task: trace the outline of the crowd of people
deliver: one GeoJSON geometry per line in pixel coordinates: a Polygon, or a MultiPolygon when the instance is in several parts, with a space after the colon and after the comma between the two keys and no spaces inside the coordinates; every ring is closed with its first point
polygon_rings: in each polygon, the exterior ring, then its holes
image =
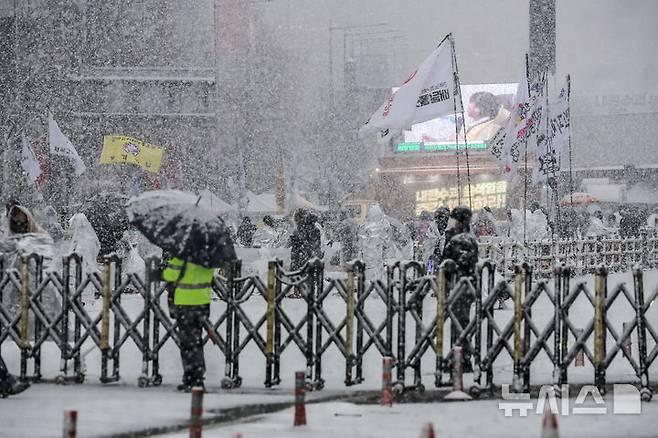
{"type": "MultiPolygon", "coordinates": [[[[369,276],[376,277],[383,275],[384,262],[394,260],[415,260],[421,262],[429,270],[436,266],[437,255],[441,254],[445,245],[450,211],[447,207],[442,207],[433,212],[423,211],[415,218],[400,220],[385,214],[378,204],[371,204],[362,224],[357,224],[350,211],[346,209],[335,212],[317,212],[300,209],[289,216],[280,217],[264,216],[261,222],[255,222],[247,216],[243,218],[235,233],[235,240],[238,246],[262,248],[286,248],[290,250],[290,269],[297,270],[313,257],[323,258],[326,264],[343,266],[351,260],[359,258],[365,261],[369,276]]],[[[524,214],[522,210],[511,208],[496,212],[486,207],[472,213],[470,224],[471,233],[478,239],[498,238],[516,242],[533,241],[556,238],[616,237],[630,238],[655,229],[658,224],[658,208],[651,212],[629,205],[614,211],[603,212],[601,208],[590,206],[563,207],[558,214],[554,211],[550,214],[536,203],[532,203],[524,214]]]]}
{"type": "MultiPolygon", "coordinates": [[[[386,262],[401,260],[417,260],[431,273],[446,259],[454,260],[459,278],[474,278],[478,254],[478,238],[500,237],[515,240],[522,240],[521,229],[525,230],[527,240],[535,240],[552,236],[571,237],[618,235],[623,238],[638,236],[643,231],[658,227],[658,209],[641,211],[633,205],[605,213],[599,208],[563,208],[557,218],[551,219],[536,203],[524,214],[520,210],[508,209],[502,221],[487,207],[474,213],[466,207],[439,208],[432,213],[424,211],[417,217],[402,221],[386,215],[379,205],[373,203],[368,209],[363,223],[357,224],[352,211],[345,209],[327,212],[298,209],[292,215],[276,218],[267,214],[257,224],[249,217],[243,217],[232,236],[236,246],[250,248],[287,248],[290,254],[289,268],[294,271],[302,269],[308,261],[314,258],[324,259],[325,265],[343,266],[358,258],[366,263],[366,278],[383,279],[386,262]]],[[[83,272],[92,272],[99,269],[99,262],[108,250],[117,253],[124,259],[124,272],[144,273],[144,258],[163,255],[139,233],[128,227],[109,244],[100,242],[95,229],[83,213],[77,213],[62,225],[53,207],[40,208],[35,215],[26,207],[15,201],[6,204],[6,220],[0,225],[0,252],[4,255],[6,267],[19,269],[22,256],[37,252],[44,257],[44,270],[61,271],[61,254],[76,253],[83,255],[83,272]]],[[[11,375],[0,357],[0,396],[16,394],[30,386],[11,375]]],[[[44,313],[54,318],[61,310],[56,291],[46,288],[41,296],[44,313]]],[[[468,321],[472,298],[469,294],[464,294],[454,308],[457,321],[463,328],[468,321]]],[[[3,304],[11,315],[20,311],[20,290],[3,290],[3,304]]],[[[184,384],[186,388],[202,381],[202,377],[188,370],[184,384]]],[[[203,368],[200,356],[192,361],[191,370],[203,368]]],[[[197,324],[204,314],[190,314],[187,319],[197,324]]],[[[177,286],[181,280],[173,270],[169,276],[178,279],[177,286]]],[[[196,340],[190,339],[190,351],[194,350],[196,340]]]]}

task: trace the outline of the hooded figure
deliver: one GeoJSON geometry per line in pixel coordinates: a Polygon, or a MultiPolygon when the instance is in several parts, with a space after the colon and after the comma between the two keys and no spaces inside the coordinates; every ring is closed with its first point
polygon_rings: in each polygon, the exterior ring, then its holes
{"type": "MultiPolygon", "coordinates": [[[[145,239],[141,233],[135,229],[130,229],[125,232],[117,244],[117,254],[121,259],[122,272],[126,274],[135,274],[140,277],[144,278],[146,271],[146,264],[144,259],[141,255],[139,250],[140,240],[145,239]]],[[[130,286],[130,292],[135,292],[130,286]]]]}
{"type": "Polygon", "coordinates": [[[313,213],[309,212],[304,216],[301,226],[301,229],[305,244],[305,253],[310,261],[311,258],[322,258],[322,230],[319,224],[319,217],[313,213]]]}
{"type": "Polygon", "coordinates": [[[48,233],[52,237],[55,242],[57,242],[63,238],[65,233],[63,228],[59,221],[58,215],[56,211],[52,206],[48,205],[43,209],[38,217],[40,218],[40,222],[48,233]]]}
{"type": "MultiPolygon", "coordinates": [[[[475,285],[476,267],[478,259],[478,247],[476,238],[470,231],[470,223],[472,215],[471,209],[460,206],[453,209],[450,215],[450,220],[446,234],[446,245],[443,252],[443,260],[449,259],[455,262],[457,269],[456,275],[458,276],[456,283],[463,278],[471,279],[471,284],[475,285]]],[[[475,301],[471,290],[462,289],[461,294],[452,302],[452,309],[461,328],[465,329],[470,320],[470,312],[471,304],[475,301]]],[[[464,372],[472,370],[470,359],[471,353],[470,342],[466,342],[462,346],[464,350],[464,372]]],[[[458,334],[457,330],[451,329],[452,343],[456,341],[458,334]]],[[[452,321],[454,327],[455,321],[452,321]]]]}
{"type": "Polygon", "coordinates": [[[604,223],[603,218],[604,220],[603,214],[600,210],[596,210],[589,219],[589,225],[586,231],[586,236],[592,237],[601,236],[606,236],[612,234],[612,230],[609,229],[604,223]]]}
{"type": "MultiPolygon", "coordinates": [[[[428,264],[428,273],[436,272],[438,269],[438,265],[441,260],[444,247],[446,242],[445,237],[446,230],[449,220],[450,210],[446,207],[441,207],[434,212],[434,219],[431,227],[430,227],[434,234],[433,236],[431,252],[430,256],[431,260],[431,264],[428,264]]],[[[424,263],[428,263],[427,259],[424,263]]]]}
{"type": "Polygon", "coordinates": [[[366,215],[366,219],[359,232],[360,244],[364,261],[366,265],[366,278],[372,280],[382,279],[384,272],[384,261],[393,244],[393,234],[391,225],[378,204],[370,206],[366,215]]]}
{"type": "Polygon", "coordinates": [[[355,221],[348,215],[346,211],[341,211],[340,222],[337,228],[336,233],[336,240],[341,243],[341,263],[344,265],[359,257],[357,245],[357,227],[355,221]]]}
{"type": "Polygon", "coordinates": [[[474,219],[474,223],[473,227],[474,234],[478,237],[489,237],[496,236],[497,234],[494,215],[488,207],[485,207],[477,213],[474,219]]]}
{"type": "MultiPolygon", "coordinates": [[[[28,209],[14,202],[8,206],[7,213],[9,235],[0,242],[0,252],[5,255],[6,270],[15,270],[21,273],[22,257],[32,254],[37,254],[43,258],[43,272],[54,271],[57,267],[54,262],[53,239],[38,224],[28,209]]],[[[61,310],[60,299],[56,291],[50,283],[41,293],[41,303],[47,318],[51,320],[55,319],[61,310]]],[[[21,291],[14,287],[8,287],[3,292],[3,303],[12,315],[20,313],[21,291]]],[[[37,274],[34,263],[30,263],[28,273],[31,285],[35,285],[37,274]]],[[[30,332],[34,329],[32,320],[30,326],[30,332]]]]}
{"type": "Polygon", "coordinates": [[[69,218],[69,231],[71,238],[66,249],[67,253],[75,253],[82,256],[83,266],[83,273],[90,273],[97,272],[99,268],[97,260],[100,250],[100,242],[91,224],[83,213],[78,213],[69,218]]]}
{"type": "Polygon", "coordinates": [[[318,218],[315,214],[300,208],[294,215],[294,220],[296,227],[288,241],[288,245],[291,250],[291,270],[300,270],[313,257],[322,258],[321,244],[322,246],[322,237],[321,232],[316,225],[318,218]]]}
{"type": "Polygon", "coordinates": [[[45,231],[36,221],[28,209],[20,205],[16,204],[9,207],[7,214],[10,234],[15,235],[31,233],[45,233],[45,231]]]}
{"type": "Polygon", "coordinates": [[[273,248],[277,247],[279,242],[278,240],[279,236],[277,231],[274,226],[274,221],[272,217],[268,215],[263,217],[262,225],[254,232],[253,239],[253,243],[255,247],[266,248],[273,248]]]}
{"type": "Polygon", "coordinates": [[[248,216],[245,216],[242,221],[238,228],[237,233],[237,237],[239,242],[241,246],[249,248],[253,246],[254,232],[256,231],[256,227],[248,216]]]}

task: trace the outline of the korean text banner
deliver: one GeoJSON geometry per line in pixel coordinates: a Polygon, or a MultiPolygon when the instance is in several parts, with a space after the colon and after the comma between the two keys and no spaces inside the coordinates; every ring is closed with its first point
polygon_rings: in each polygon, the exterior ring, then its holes
{"type": "Polygon", "coordinates": [[[146,171],[156,173],[160,170],[163,154],[162,148],[153,145],[147,144],[137,139],[124,136],[104,136],[103,149],[100,160],[101,164],[132,164],[137,165],[146,171]]]}

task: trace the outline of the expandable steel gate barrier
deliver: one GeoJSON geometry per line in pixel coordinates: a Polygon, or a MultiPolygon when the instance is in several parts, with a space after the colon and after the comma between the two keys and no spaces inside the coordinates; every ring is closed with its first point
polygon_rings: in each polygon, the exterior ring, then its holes
{"type": "MultiPolygon", "coordinates": [[[[364,264],[358,260],[348,267],[347,279],[325,278],[324,264],[315,258],[299,271],[287,272],[280,261],[269,262],[265,282],[257,276],[242,277],[240,261],[215,277],[213,284],[213,311],[205,323],[204,343],[212,343],[225,359],[224,388],[241,386],[240,361],[246,348],[254,346],[263,357],[266,387],[281,383],[281,358],[287,351],[296,350],[305,358],[307,386],[317,389],[324,388],[323,360],[336,353],[345,366],[345,386],[364,382],[368,355],[395,358],[395,391],[424,390],[423,363],[430,363],[435,386],[442,386],[452,363],[452,346],[460,345],[472,359],[475,385],[472,393],[494,389],[494,377],[510,378],[516,390],[527,390],[531,382],[531,365],[545,366],[556,388],[567,381],[570,370],[591,363],[594,384],[603,390],[608,370],[619,368],[619,360],[636,376],[644,399],[650,399],[649,370],[658,355],[657,311],[650,308],[658,296],[656,285],[645,299],[643,271],[634,269],[632,289],[623,283],[609,288],[606,268],[596,268],[594,289],[583,282],[573,285],[571,268],[556,268],[551,279],[535,279],[530,265],[516,265],[513,282],[495,281],[496,267],[488,261],[480,264],[474,276],[458,278],[454,262],[446,261],[435,275],[427,275],[417,262],[397,263],[387,268],[387,278],[366,282],[364,264]],[[460,323],[458,307],[463,300],[473,301],[467,323],[460,323]],[[511,312],[501,308],[509,297],[514,305],[511,312]],[[627,307],[625,313],[617,309],[617,304],[627,307]]],[[[46,342],[59,350],[60,364],[56,382],[84,382],[83,358],[92,351],[100,352],[100,380],[104,383],[120,380],[121,352],[130,340],[141,354],[140,386],[161,385],[160,356],[166,345],[179,344],[175,321],[168,315],[166,286],[159,280],[159,259],[147,260],[145,278],[135,274],[123,275],[118,257],[105,258],[102,272],[83,275],[81,258],[75,254],[64,258],[62,272],[45,271],[41,257],[34,255],[22,259],[19,270],[0,267],[0,345],[11,340],[20,348],[20,378],[41,381],[41,352],[46,342]],[[54,301],[60,304],[54,309],[45,305],[54,301]],[[33,372],[28,374],[28,361],[33,363],[33,372]]],[[[379,369],[366,371],[377,375],[379,369]]]]}
{"type": "Polygon", "coordinates": [[[556,260],[570,267],[573,275],[594,274],[597,266],[604,264],[610,272],[622,272],[629,271],[638,265],[648,269],[658,268],[658,234],[654,232],[643,232],[640,236],[631,238],[609,237],[586,237],[578,239],[568,239],[558,238],[554,240],[548,239],[528,242],[524,244],[500,238],[479,238],[479,254],[481,259],[487,259],[496,264],[497,268],[501,273],[512,272],[516,264],[525,262],[533,268],[535,276],[547,278],[553,276],[553,268],[556,260]]]}

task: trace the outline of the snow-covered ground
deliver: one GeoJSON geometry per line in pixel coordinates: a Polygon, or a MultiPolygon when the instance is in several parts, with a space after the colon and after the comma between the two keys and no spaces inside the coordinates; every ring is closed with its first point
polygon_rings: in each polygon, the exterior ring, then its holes
{"type": "MultiPolygon", "coordinates": [[[[70,408],[79,410],[80,436],[99,436],[178,424],[185,421],[189,414],[189,395],[176,393],[174,388],[182,373],[178,351],[170,340],[161,352],[160,361],[164,382],[161,388],[137,388],[136,384],[141,368],[141,354],[132,342],[128,341],[121,354],[121,380],[120,384],[102,385],[98,382],[100,371],[100,352],[94,348],[86,358],[87,378],[85,384],[61,386],[39,383],[21,396],[0,401],[0,437],[54,437],[60,434],[63,411],[70,408]]],[[[474,436],[486,429],[486,436],[538,436],[541,419],[533,415],[527,418],[506,419],[495,401],[479,401],[464,404],[396,405],[393,409],[332,403],[308,406],[309,427],[291,430],[292,414],[290,410],[265,416],[260,420],[219,429],[206,436],[232,436],[239,431],[245,436],[328,436],[339,433],[344,436],[418,436],[423,423],[433,421],[442,436],[474,436]],[[479,420],[460,422],[454,420],[461,416],[479,420]]],[[[265,363],[263,355],[251,341],[241,355],[240,373],[244,386],[238,390],[226,391],[218,389],[224,373],[224,357],[210,342],[206,347],[207,385],[211,393],[206,396],[205,410],[261,403],[292,401],[293,372],[305,368],[305,360],[298,348],[289,347],[282,355],[282,385],[274,389],[264,389],[265,363]]],[[[657,436],[649,427],[658,412],[656,402],[645,404],[643,416],[560,417],[562,436],[618,436],[622,429],[627,436],[657,436]]],[[[381,356],[373,348],[364,356],[364,384],[348,388],[344,386],[345,360],[334,345],[323,356],[323,374],[326,384],[324,391],[309,393],[310,398],[329,396],[338,392],[348,394],[356,390],[381,388],[381,356]]],[[[635,381],[634,371],[619,354],[608,370],[608,382],[635,381]]],[[[52,378],[58,374],[59,352],[51,342],[45,342],[42,353],[44,378],[52,378]]],[[[545,353],[541,353],[532,366],[532,385],[551,382],[552,367],[545,353]]],[[[576,327],[584,327],[593,316],[592,305],[581,296],[572,309],[571,318],[576,327]]],[[[504,351],[494,365],[496,384],[512,382],[512,361],[504,351]]],[[[632,307],[619,301],[607,317],[620,333],[622,323],[634,318],[632,307]]],[[[535,305],[532,318],[540,329],[551,321],[552,305],[544,296],[535,305]]],[[[340,297],[329,295],[324,309],[334,322],[345,316],[345,304],[340,297]]],[[[569,382],[574,383],[592,383],[593,369],[587,360],[584,367],[569,369],[569,382]]],[[[253,322],[265,313],[265,300],[255,295],[242,306],[253,322]]],[[[18,372],[20,358],[19,351],[13,343],[4,343],[2,352],[11,372],[18,372]]],[[[433,386],[434,356],[430,350],[423,357],[422,368],[423,382],[430,390],[433,386]]],[[[294,323],[304,316],[306,308],[304,300],[284,300],[284,306],[294,323]]],[[[383,321],[385,307],[380,299],[367,299],[366,307],[376,325],[383,321]]],[[[122,303],[133,318],[141,309],[141,297],[128,294],[122,303]]],[[[632,291],[632,277],[628,274],[612,274],[609,279],[609,294],[617,283],[624,282],[632,291]]],[[[658,271],[645,274],[645,296],[655,290],[658,283],[658,271]]],[[[424,321],[430,320],[435,310],[434,298],[428,297],[425,307],[424,321]]],[[[498,312],[497,320],[502,327],[512,316],[511,302],[508,309],[498,312]]],[[[652,308],[646,316],[650,325],[658,327],[658,308],[652,308]]],[[[100,301],[89,299],[86,308],[89,313],[100,311],[100,301]]],[[[655,363],[650,370],[651,381],[658,381],[658,369],[655,363]]],[[[212,309],[215,316],[224,309],[223,303],[215,302],[212,309]]],[[[593,288],[593,277],[573,280],[572,287],[581,280],[593,288]]],[[[410,321],[406,331],[409,342],[413,342],[413,327],[410,321]]],[[[633,354],[637,358],[637,344],[633,335],[633,354]]],[[[408,369],[406,382],[411,385],[412,375],[408,369]]],[[[655,346],[649,336],[649,352],[655,346]]],[[[466,385],[470,385],[470,375],[466,375],[466,385]]],[[[448,346],[448,333],[444,342],[448,346]]]]}
{"type": "MultiPolygon", "coordinates": [[[[531,409],[527,417],[506,417],[496,400],[415,404],[395,404],[392,408],[375,405],[359,405],[343,402],[307,403],[306,408],[308,426],[293,427],[293,407],[272,414],[258,415],[229,423],[204,426],[204,437],[235,437],[240,432],[244,438],[313,437],[419,437],[423,424],[430,422],[434,424],[438,437],[527,437],[540,436],[542,416],[531,409]]],[[[69,409],[78,410],[78,435],[88,437],[97,437],[131,433],[175,426],[185,426],[190,410],[190,395],[178,393],[171,386],[143,389],[130,385],[91,385],[61,386],[43,384],[36,385],[25,393],[10,399],[0,400],[0,437],[17,437],[36,438],[61,436],[63,412],[69,409]]],[[[613,404],[608,402],[606,415],[559,415],[558,420],[561,437],[656,437],[655,419],[658,414],[658,403],[642,403],[642,414],[613,415],[613,404]]],[[[220,415],[224,409],[247,405],[292,402],[293,396],[290,390],[245,390],[215,392],[204,395],[204,419],[220,415]]],[[[322,393],[307,393],[307,401],[337,395],[329,390],[322,393]]],[[[168,438],[189,436],[187,431],[161,435],[168,438]]],[[[605,396],[606,402],[612,397],[605,396]]]]}
{"type": "MultiPolygon", "coordinates": [[[[204,437],[236,437],[240,435],[245,438],[281,438],[298,437],[328,438],[345,437],[376,438],[392,437],[399,438],[422,438],[421,431],[425,423],[433,423],[436,436],[442,438],[457,438],[484,437],[488,438],[541,437],[542,415],[532,412],[526,417],[505,417],[503,411],[499,409],[497,401],[461,402],[425,404],[398,404],[390,408],[373,405],[359,405],[337,402],[306,405],[307,426],[293,427],[293,408],[229,425],[204,428],[204,437]]],[[[658,403],[643,404],[642,415],[571,415],[558,417],[558,427],[561,438],[581,438],[656,437],[655,419],[658,414],[658,403]]],[[[164,436],[167,438],[182,438],[190,435],[184,432],[164,436]]]]}
{"type": "MultiPolygon", "coordinates": [[[[34,438],[61,436],[63,414],[65,410],[76,410],[78,414],[78,434],[85,437],[98,436],[132,432],[159,427],[166,427],[184,423],[189,418],[190,408],[190,394],[178,393],[172,385],[143,389],[133,384],[105,385],[94,383],[81,385],[37,384],[18,396],[0,400],[0,437],[24,437],[34,438]]],[[[208,393],[204,395],[204,406],[206,410],[217,410],[246,405],[292,402],[294,397],[290,391],[283,390],[253,391],[246,390],[242,391],[208,393]]],[[[309,394],[309,399],[331,396],[331,392],[323,393],[309,394]]]]}

